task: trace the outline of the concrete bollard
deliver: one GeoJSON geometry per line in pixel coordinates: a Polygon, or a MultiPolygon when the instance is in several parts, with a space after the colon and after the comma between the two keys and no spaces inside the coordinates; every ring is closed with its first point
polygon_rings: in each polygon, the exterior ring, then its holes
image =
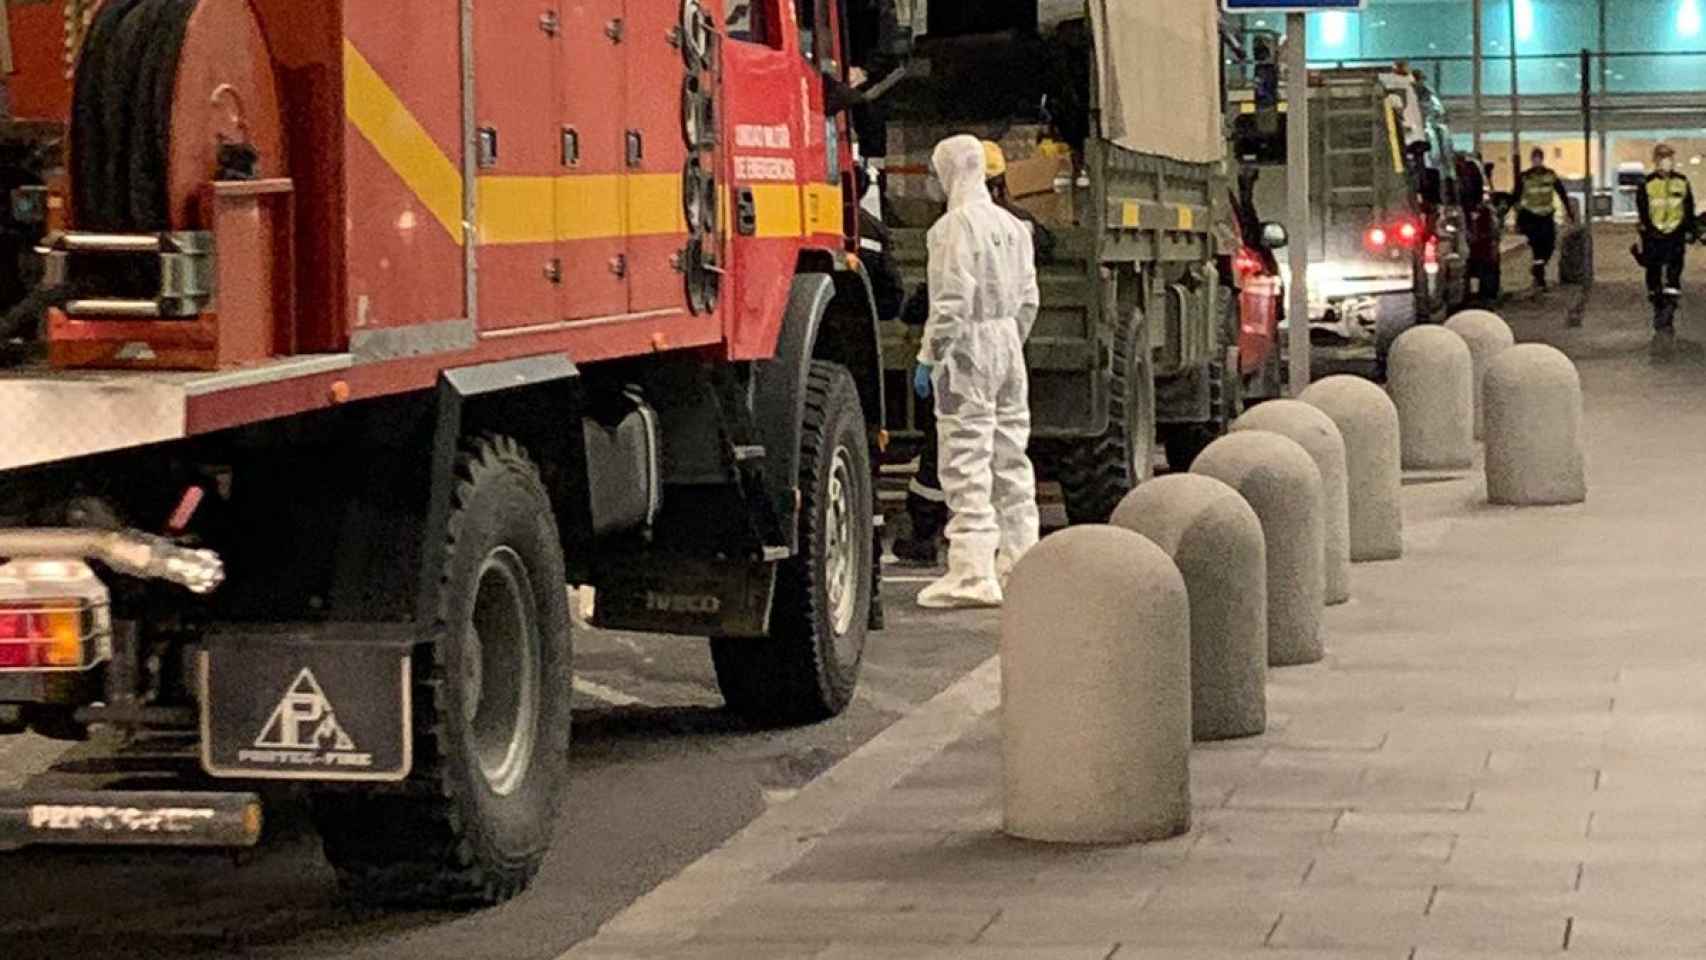
{"type": "Polygon", "coordinates": [[[1189,748],[1191,744],[1189,610],[1184,580],[1172,560],[1151,541],[1131,531],[1105,525],[1075,527],[1046,538],[1022,558],[1008,582],[1001,631],[1005,831],[1014,837],[1051,842],[1100,843],[1157,840],[1185,832],[1190,826],[1189,748]]]}
{"type": "Polygon", "coordinates": [[[1460,335],[1469,347],[1471,355],[1473,387],[1473,438],[1480,441],[1484,435],[1484,418],[1483,385],[1485,372],[1491,360],[1503,351],[1515,345],[1515,338],[1508,324],[1496,314],[1486,310],[1472,309],[1457,313],[1446,322],[1446,328],[1460,335]]]}
{"type": "Polygon", "coordinates": [[[1200,742],[1261,734],[1266,729],[1265,686],[1268,654],[1265,543],[1259,518],[1240,494],[1226,483],[1208,476],[1185,473],[1161,477],[1133,489],[1114,512],[1110,523],[1146,536],[1170,555],[1183,576],[1190,607],[1191,682],[1193,738],[1200,742]]]}
{"type": "Polygon", "coordinates": [[[1524,344],[1507,349],[1491,362],[1486,377],[1487,423],[1485,475],[1490,503],[1521,506],[1571,504],[1585,502],[1587,491],[1581,434],[1582,422],[1582,391],[1577,369],[1564,353],[1544,344],[1524,344]]]}
{"type": "Polygon", "coordinates": [[[1347,602],[1351,596],[1350,578],[1348,479],[1345,442],[1335,422],[1318,408],[1300,401],[1283,399],[1261,403],[1241,415],[1232,425],[1233,430],[1264,430],[1288,437],[1302,446],[1315,462],[1322,479],[1323,497],[1325,604],[1335,605],[1347,602]]]}
{"type": "Polygon", "coordinates": [[[1322,489],[1320,472],[1306,451],[1294,441],[1272,432],[1248,430],[1229,434],[1212,443],[1198,458],[1191,471],[1220,479],[1234,488],[1247,500],[1261,522],[1266,545],[1268,618],[1268,665],[1285,666],[1317,662],[1324,656],[1320,632],[1320,618],[1324,595],[1322,489]]]}
{"type": "Polygon", "coordinates": [[[1389,389],[1399,414],[1402,467],[1407,470],[1449,470],[1473,466],[1473,365],[1469,348],[1461,336],[1439,325],[1423,324],[1406,331],[1395,341],[1388,358],[1389,389]]]}
{"type": "Polygon", "coordinates": [[[1349,552],[1352,562],[1391,560],[1403,555],[1401,498],[1402,480],[1398,413],[1388,394],[1366,379],[1338,374],[1315,382],[1303,391],[1299,399],[1323,411],[1338,427],[1346,449],[1349,520],[1349,552]]]}

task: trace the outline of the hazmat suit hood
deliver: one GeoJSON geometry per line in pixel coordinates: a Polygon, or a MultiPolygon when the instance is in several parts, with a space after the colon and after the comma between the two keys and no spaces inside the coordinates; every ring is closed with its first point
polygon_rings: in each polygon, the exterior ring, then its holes
{"type": "Polygon", "coordinates": [[[956,209],[979,202],[993,203],[987,184],[985,173],[986,166],[985,151],[981,140],[968,135],[961,135],[945,139],[933,150],[932,165],[947,194],[949,209],[956,209]]]}

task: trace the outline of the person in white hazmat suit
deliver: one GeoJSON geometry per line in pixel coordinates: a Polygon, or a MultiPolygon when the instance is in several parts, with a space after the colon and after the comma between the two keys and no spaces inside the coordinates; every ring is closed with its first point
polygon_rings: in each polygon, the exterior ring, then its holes
{"type": "Polygon", "coordinates": [[[945,531],[949,542],[947,574],[921,591],[917,603],[928,608],[996,606],[1002,602],[1002,576],[1038,541],[1039,523],[1034,471],[1026,451],[1030,435],[1028,384],[1023,347],[1038,316],[1040,298],[1030,227],[995,204],[985,182],[985,146],[973,136],[954,136],[936,146],[931,164],[948,198],[948,211],[931,229],[928,236],[930,308],[914,383],[920,397],[934,396],[940,452],[940,477],[951,515],[945,531]]]}

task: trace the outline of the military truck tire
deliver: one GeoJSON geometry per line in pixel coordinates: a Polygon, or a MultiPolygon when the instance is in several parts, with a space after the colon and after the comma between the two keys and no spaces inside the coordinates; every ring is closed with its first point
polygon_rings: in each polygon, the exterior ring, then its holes
{"type": "Polygon", "coordinates": [[[868,633],[872,600],[873,486],[866,426],[855,382],[849,372],[839,365],[818,361],[810,369],[802,428],[798,482],[801,498],[799,552],[779,568],[767,639],[714,639],[710,647],[719,686],[730,709],[753,722],[766,726],[812,723],[840,714],[852,700],[868,633]]]}
{"type": "Polygon", "coordinates": [[[1225,432],[1218,424],[1188,424],[1169,430],[1165,435],[1163,442],[1170,472],[1175,473],[1187,472],[1197,457],[1211,443],[1225,432]]]}
{"type": "Polygon", "coordinates": [[[1147,325],[1138,315],[1116,341],[1109,387],[1109,423],[1103,435],[1070,443],[1059,452],[1055,473],[1062,489],[1064,506],[1070,524],[1105,523],[1126,494],[1153,475],[1153,454],[1156,440],[1155,393],[1147,325]]]}
{"type": "Polygon", "coordinates": [[[485,437],[470,444],[458,463],[446,533],[445,562],[435,587],[436,616],[428,638],[416,652],[413,671],[414,769],[405,790],[392,793],[324,792],[315,798],[314,813],[326,855],[348,895],[369,902],[434,906],[495,904],[522,892],[537,872],[555,833],[559,803],[567,787],[572,648],[563,554],[551,503],[537,468],[518,444],[509,438],[485,437]]]}

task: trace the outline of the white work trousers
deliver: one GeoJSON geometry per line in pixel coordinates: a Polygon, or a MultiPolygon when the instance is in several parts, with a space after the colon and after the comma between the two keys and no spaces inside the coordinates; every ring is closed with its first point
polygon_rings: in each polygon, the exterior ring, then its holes
{"type": "Polygon", "coordinates": [[[1006,567],[1012,565],[1038,541],[1039,523],[1034,469],[1026,453],[1031,431],[1027,372],[1017,323],[1009,318],[968,324],[962,337],[932,373],[940,451],[940,480],[952,515],[945,531],[950,545],[950,573],[963,564],[979,578],[994,575],[997,549],[1006,567]]]}

